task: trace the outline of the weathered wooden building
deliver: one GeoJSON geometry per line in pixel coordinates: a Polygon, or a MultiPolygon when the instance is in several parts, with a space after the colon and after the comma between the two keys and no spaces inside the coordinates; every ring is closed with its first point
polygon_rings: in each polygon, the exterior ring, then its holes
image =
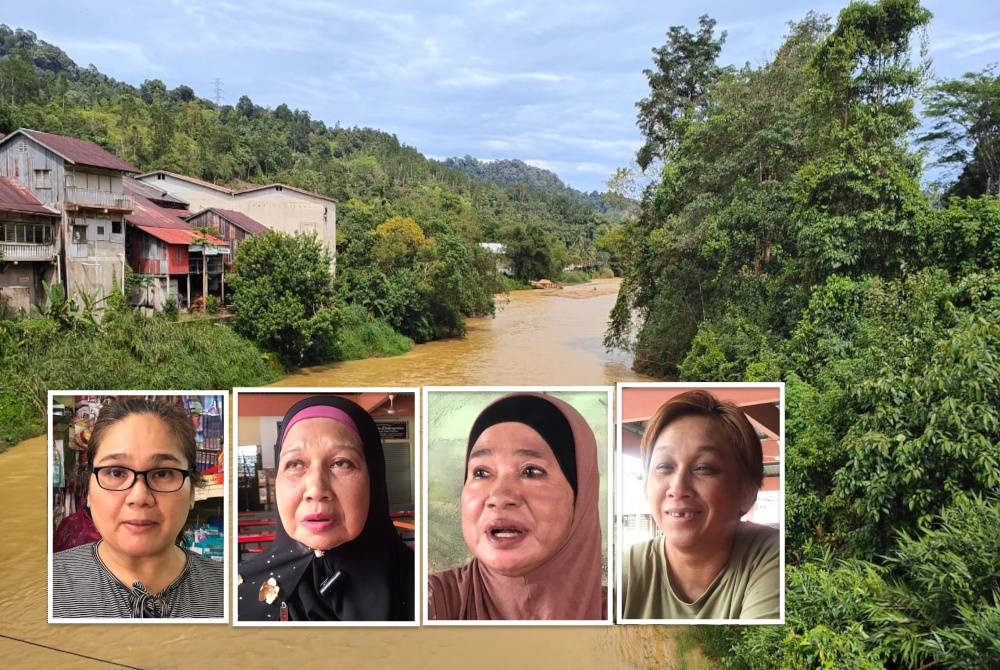
{"type": "Polygon", "coordinates": [[[174,296],[179,308],[188,308],[211,294],[225,301],[225,268],[229,253],[228,243],[217,236],[203,233],[177,214],[187,212],[182,208],[162,206],[141,194],[142,184],[129,179],[124,186],[134,201],[134,211],[126,217],[127,229],[127,255],[129,266],[143,277],[137,292],[132,298],[141,306],[160,312],[169,296],[174,296]]]}
{"type": "Polygon", "coordinates": [[[190,204],[191,210],[195,212],[213,208],[241,212],[269,229],[291,234],[300,233],[315,234],[330,252],[334,261],[331,265],[331,270],[335,270],[336,240],[336,201],[328,197],[283,184],[271,184],[239,190],[235,190],[190,177],[160,170],[140,175],[136,178],[190,204]]]}
{"type": "Polygon", "coordinates": [[[242,212],[217,208],[210,208],[187,217],[187,221],[196,228],[207,228],[213,230],[218,237],[228,243],[231,253],[227,260],[226,267],[228,271],[232,270],[232,265],[239,245],[247,236],[265,234],[268,228],[242,212]]]}
{"type": "Polygon", "coordinates": [[[59,211],[58,240],[61,245],[60,274],[69,295],[84,292],[100,297],[107,295],[124,278],[125,256],[125,216],[132,211],[132,200],[123,190],[124,175],[138,172],[137,168],[95,144],[84,140],[21,128],[0,139],[0,176],[11,178],[27,189],[43,204],[59,211]]]}
{"type": "Polygon", "coordinates": [[[44,304],[46,300],[43,283],[57,283],[59,275],[59,254],[60,248],[59,231],[60,211],[44,204],[27,188],[11,177],[0,177],[0,312],[5,310],[14,315],[19,313],[30,314],[33,306],[44,304]]]}

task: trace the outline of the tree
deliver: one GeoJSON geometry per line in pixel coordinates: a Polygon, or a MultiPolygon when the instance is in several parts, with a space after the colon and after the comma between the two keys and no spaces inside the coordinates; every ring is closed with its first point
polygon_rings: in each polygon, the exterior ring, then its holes
{"type": "Polygon", "coordinates": [[[637,163],[644,171],[655,159],[664,157],[667,151],[679,138],[684,122],[704,104],[707,89],[723,72],[715,63],[726,38],[724,30],[716,39],[714,32],[716,21],[705,14],[699,18],[699,30],[695,35],[682,26],[669,27],[666,44],[653,49],[653,59],[656,69],[644,69],[650,88],[649,96],[635,104],[638,110],[638,125],[647,140],[637,154],[637,163]]]}
{"type": "Polygon", "coordinates": [[[336,355],[336,321],[332,301],[332,277],[330,273],[330,255],[314,235],[297,234],[292,236],[272,230],[262,235],[247,238],[238,248],[235,260],[236,273],[230,281],[233,292],[234,326],[237,332],[265,348],[278,354],[285,363],[298,365],[333,360],[336,355]]]}
{"type": "Polygon", "coordinates": [[[517,224],[501,232],[501,239],[505,245],[506,255],[510,262],[515,277],[524,280],[533,280],[558,276],[565,258],[565,251],[552,237],[537,226],[521,224],[517,224]]]}
{"type": "Polygon", "coordinates": [[[814,157],[795,176],[796,207],[792,217],[798,243],[807,260],[807,278],[815,281],[833,272],[890,274],[901,268],[914,248],[915,233],[912,224],[926,206],[917,177],[920,162],[908,151],[907,134],[917,126],[912,104],[924,70],[910,63],[910,41],[912,34],[930,21],[930,13],[915,0],[881,0],[873,4],[854,2],[841,12],[835,30],[822,42],[811,63],[812,83],[809,99],[810,147],[814,157]]]}
{"type": "Polygon", "coordinates": [[[960,79],[942,82],[932,88],[926,100],[925,113],[936,121],[931,131],[920,138],[922,142],[937,144],[940,164],[957,164],[961,169],[961,174],[950,190],[951,194],[968,196],[989,195],[1000,197],[1000,77],[993,66],[979,73],[967,73],[960,79]]]}

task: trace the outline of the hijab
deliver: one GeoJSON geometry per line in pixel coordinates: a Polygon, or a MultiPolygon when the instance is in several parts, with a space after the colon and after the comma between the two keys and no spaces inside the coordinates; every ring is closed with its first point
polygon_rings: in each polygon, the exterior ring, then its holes
{"type": "Polygon", "coordinates": [[[295,403],[284,416],[281,433],[275,447],[275,464],[280,462],[281,447],[290,428],[299,421],[315,417],[332,418],[353,430],[361,439],[369,477],[369,505],[365,525],[357,538],[325,551],[314,550],[290,537],[278,518],[274,542],[263,552],[240,564],[238,618],[242,621],[413,621],[413,553],[400,539],[392,523],[389,512],[382,442],[374,420],[363,408],[351,401],[337,396],[314,396],[295,403]],[[269,593],[273,596],[270,603],[265,598],[269,593]]]}
{"type": "Polygon", "coordinates": [[[479,436],[492,425],[507,422],[523,423],[538,432],[548,444],[575,494],[572,523],[568,539],[544,564],[522,576],[510,577],[496,573],[476,558],[465,566],[429,576],[431,617],[439,619],[485,620],[599,620],[605,617],[599,508],[599,477],[596,440],[586,420],[568,403],[553,397],[531,393],[517,393],[500,398],[485,409],[472,425],[465,460],[479,436]]]}

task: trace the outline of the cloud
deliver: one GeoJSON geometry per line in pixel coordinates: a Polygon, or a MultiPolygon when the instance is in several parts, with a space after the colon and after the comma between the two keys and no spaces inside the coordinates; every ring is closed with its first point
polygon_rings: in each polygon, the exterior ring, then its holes
{"type": "Polygon", "coordinates": [[[575,77],[545,72],[501,72],[464,68],[459,68],[453,75],[441,79],[437,82],[444,87],[484,87],[514,84],[521,82],[561,83],[578,81],[575,77]]]}
{"type": "Polygon", "coordinates": [[[92,39],[64,38],[56,36],[46,39],[62,49],[78,64],[84,66],[90,63],[96,64],[100,70],[120,76],[124,73],[141,76],[143,80],[151,78],[167,69],[162,65],[155,62],[147,56],[143,45],[135,42],[100,38],[92,39]]]}

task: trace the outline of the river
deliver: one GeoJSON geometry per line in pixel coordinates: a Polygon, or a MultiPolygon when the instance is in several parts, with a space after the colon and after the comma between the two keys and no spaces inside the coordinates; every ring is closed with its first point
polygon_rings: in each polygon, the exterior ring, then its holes
{"type": "MultiPolygon", "coordinates": [[[[478,670],[493,668],[695,668],[704,666],[698,654],[676,644],[669,628],[652,626],[357,628],[238,629],[219,625],[107,625],[103,624],[47,625],[46,620],[46,440],[44,436],[27,440],[0,455],[4,486],[0,487],[0,507],[3,511],[3,550],[0,554],[0,608],[3,612],[0,651],[4,667],[112,668],[223,667],[314,667],[320,664],[354,668],[468,668],[472,662],[478,670]]],[[[560,290],[514,292],[495,318],[470,319],[465,338],[418,345],[405,356],[349,362],[300,370],[278,382],[283,386],[557,385],[601,385],[644,378],[630,371],[628,354],[605,351],[600,341],[618,286],[617,280],[601,280],[560,290]]]]}

